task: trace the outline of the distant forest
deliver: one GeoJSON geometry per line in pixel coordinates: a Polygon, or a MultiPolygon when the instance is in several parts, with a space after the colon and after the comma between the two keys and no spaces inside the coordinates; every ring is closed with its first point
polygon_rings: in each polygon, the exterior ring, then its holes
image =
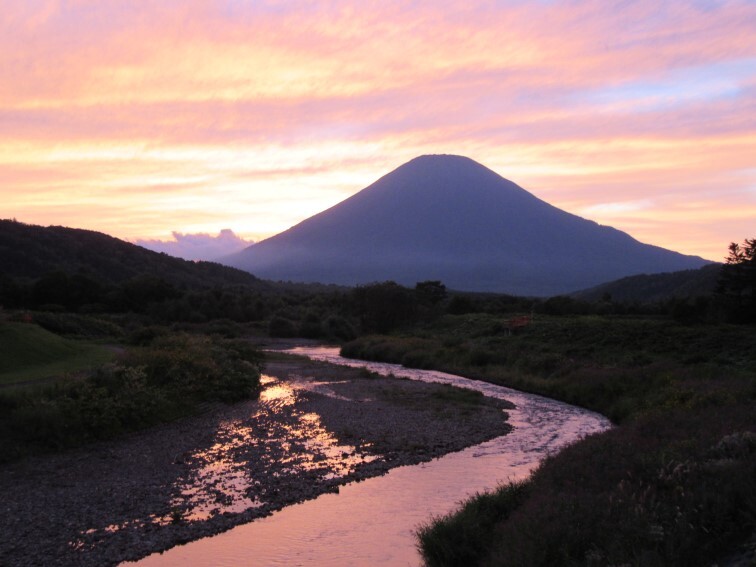
{"type": "Polygon", "coordinates": [[[247,272],[210,262],[192,262],[147,250],[138,246],[98,232],[57,226],[45,227],[30,225],[12,220],[0,220],[0,264],[3,273],[19,278],[35,279],[56,272],[81,275],[110,284],[121,283],[138,276],[149,275],[163,280],[175,286],[186,288],[236,284],[260,288],[266,287],[260,280],[247,272]]]}
{"type": "Polygon", "coordinates": [[[220,319],[240,324],[253,324],[254,330],[277,336],[297,336],[346,340],[364,332],[384,332],[446,313],[541,313],[553,315],[596,314],[630,315],[635,314],[668,315],[686,323],[754,321],[754,240],[731,245],[727,263],[697,270],[626,278],[567,296],[538,299],[495,294],[454,292],[438,281],[419,282],[414,290],[389,281],[354,287],[265,282],[244,271],[208,262],[191,262],[154,252],[97,232],[60,227],[41,227],[10,220],[0,220],[0,306],[9,309],[27,309],[52,313],[105,314],[133,314],[142,317],[142,323],[167,324],[179,322],[201,324],[220,319]]]}

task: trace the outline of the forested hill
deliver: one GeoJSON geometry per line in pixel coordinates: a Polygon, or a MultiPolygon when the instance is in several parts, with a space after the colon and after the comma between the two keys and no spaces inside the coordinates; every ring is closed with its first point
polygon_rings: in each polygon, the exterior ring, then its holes
{"type": "Polygon", "coordinates": [[[715,290],[721,276],[722,264],[711,264],[696,270],[687,270],[657,274],[646,274],[627,277],[571,294],[574,298],[586,301],[597,301],[609,295],[613,301],[648,303],[663,301],[676,298],[686,298],[711,295],[715,290]]]}
{"type": "Polygon", "coordinates": [[[99,232],[56,226],[45,227],[27,224],[13,220],[0,220],[0,276],[13,278],[36,279],[53,272],[63,272],[69,274],[82,274],[102,282],[118,284],[143,275],[158,278],[179,288],[201,288],[236,285],[248,286],[258,289],[264,289],[269,285],[247,272],[210,262],[192,262],[148,250],[99,232]]]}

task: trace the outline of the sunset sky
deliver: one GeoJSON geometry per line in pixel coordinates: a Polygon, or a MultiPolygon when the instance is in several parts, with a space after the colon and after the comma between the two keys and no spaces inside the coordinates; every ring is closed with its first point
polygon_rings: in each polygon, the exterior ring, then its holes
{"type": "Polygon", "coordinates": [[[456,1],[328,2],[216,0],[133,2],[108,0],[4,0],[0,20],[0,216],[42,225],[57,224],[101,231],[127,240],[159,240],[231,229],[237,237],[259,241],[345,199],[413,157],[433,152],[468,155],[557,207],[625,231],[644,242],[716,260],[724,258],[728,242],[756,236],[756,2],[456,1]]]}

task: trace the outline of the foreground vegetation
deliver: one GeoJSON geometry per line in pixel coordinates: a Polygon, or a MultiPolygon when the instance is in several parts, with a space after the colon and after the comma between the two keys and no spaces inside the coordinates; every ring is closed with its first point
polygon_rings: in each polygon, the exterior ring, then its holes
{"type": "Polygon", "coordinates": [[[482,314],[447,315],[432,323],[392,335],[367,335],[347,344],[341,349],[344,355],[355,358],[400,363],[411,367],[439,369],[552,397],[601,412],[617,423],[662,408],[710,404],[729,399],[748,386],[756,371],[756,327],[734,325],[683,325],[666,318],[610,316],[537,316],[526,329],[510,335],[508,324],[509,316],[482,314]]]}
{"type": "Polygon", "coordinates": [[[38,326],[14,322],[8,322],[0,326],[0,386],[10,384],[40,380],[56,376],[83,371],[109,361],[115,355],[113,350],[101,345],[63,338],[38,326]]]}
{"type": "Polygon", "coordinates": [[[111,363],[103,365],[81,376],[62,376],[50,384],[0,389],[0,462],[14,459],[24,455],[72,447],[93,441],[107,439],[193,413],[209,402],[232,402],[257,395],[259,391],[259,370],[260,356],[247,342],[226,340],[215,337],[175,333],[155,338],[148,346],[130,348],[111,363]]]}
{"type": "Polygon", "coordinates": [[[428,565],[547,565],[564,564],[698,565],[717,560],[721,555],[756,532],[756,327],[740,325],[683,325],[667,318],[602,316],[538,316],[524,329],[511,335],[506,317],[480,313],[445,316],[434,322],[384,336],[366,336],[344,346],[344,355],[440,369],[545,395],[594,409],[611,417],[618,426],[610,432],[582,442],[547,460],[527,483],[503,487],[495,493],[474,497],[461,511],[422,528],[418,533],[428,565]]]}

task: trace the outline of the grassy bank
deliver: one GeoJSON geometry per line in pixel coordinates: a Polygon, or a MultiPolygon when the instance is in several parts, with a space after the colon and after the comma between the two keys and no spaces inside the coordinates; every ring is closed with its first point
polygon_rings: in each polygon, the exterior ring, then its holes
{"type": "Polygon", "coordinates": [[[397,335],[365,337],[344,347],[345,355],[450,371],[554,397],[603,412],[619,425],[612,431],[577,444],[546,461],[525,485],[510,486],[472,499],[459,512],[420,529],[419,538],[428,565],[568,565],[572,564],[705,565],[719,559],[756,532],[756,328],[739,326],[685,326],[661,319],[586,317],[540,318],[520,333],[510,336],[505,321],[486,314],[445,317],[432,325],[397,335]]]}
{"type": "Polygon", "coordinates": [[[77,372],[95,367],[113,359],[114,351],[101,345],[67,339],[46,330],[36,325],[16,322],[3,322],[0,326],[0,385],[39,380],[77,372]]]}
{"type": "MultiPolygon", "coordinates": [[[[0,461],[8,461],[26,455],[77,446],[91,441],[107,439],[196,412],[207,402],[233,402],[259,393],[260,355],[247,342],[225,340],[206,336],[172,333],[157,338],[148,345],[128,349],[113,362],[96,367],[74,380],[61,379],[42,385],[0,389],[0,461]]],[[[42,336],[49,344],[69,346],[72,341],[54,339],[38,331],[23,331],[19,336],[26,339],[42,336]]],[[[36,346],[21,342],[22,352],[33,352],[36,346]]],[[[67,348],[56,351],[67,360],[67,348]]]]}
{"type": "Polygon", "coordinates": [[[444,317],[432,325],[393,335],[366,336],[345,345],[342,351],[346,356],[371,360],[400,363],[411,367],[440,369],[556,398],[601,412],[616,422],[659,408],[703,404],[734,396],[741,390],[751,388],[756,370],[756,328],[732,325],[687,326],[663,319],[638,318],[578,317],[539,317],[524,331],[510,336],[504,318],[483,314],[444,317]]]}

